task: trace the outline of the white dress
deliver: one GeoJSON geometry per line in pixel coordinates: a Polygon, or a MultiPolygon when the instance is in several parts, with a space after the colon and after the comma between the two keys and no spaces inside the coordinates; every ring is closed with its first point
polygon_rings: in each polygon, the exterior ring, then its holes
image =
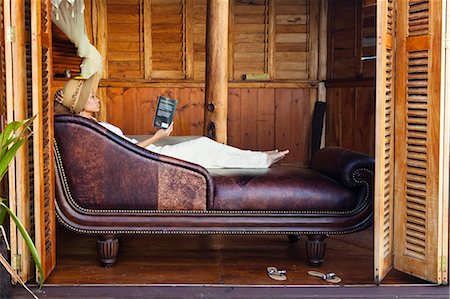
{"type": "MultiPolygon", "coordinates": [[[[202,137],[172,145],[156,146],[152,144],[146,147],[147,150],[157,153],[193,163],[198,164],[206,168],[268,168],[267,154],[263,152],[243,150],[216,142],[206,137],[202,137]]],[[[136,144],[138,140],[130,138],[124,135],[121,129],[111,124],[103,122],[98,123],[114,133],[127,140],[136,144]]]]}

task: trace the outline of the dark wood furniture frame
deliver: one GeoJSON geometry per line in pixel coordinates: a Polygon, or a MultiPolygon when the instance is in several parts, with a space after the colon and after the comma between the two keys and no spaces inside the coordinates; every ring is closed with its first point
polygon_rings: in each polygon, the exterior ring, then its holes
{"type": "MultiPolygon", "coordinates": [[[[356,202],[352,208],[321,208],[325,199],[312,198],[315,202],[306,209],[267,209],[241,210],[214,209],[214,204],[220,196],[219,191],[225,188],[221,182],[228,179],[223,173],[218,176],[197,165],[153,153],[128,142],[90,120],[78,116],[58,115],[55,119],[56,201],[57,219],[67,228],[78,233],[98,235],[98,251],[102,266],[111,266],[116,259],[118,248],[118,236],[122,234],[287,234],[293,242],[299,235],[308,235],[306,243],[309,263],[317,266],[323,262],[326,246],[325,239],[327,235],[350,233],[364,229],[372,223],[373,211],[373,159],[362,154],[338,148],[325,148],[316,153],[312,161],[312,169],[277,168],[269,169],[266,174],[248,178],[248,171],[242,170],[242,176],[236,175],[236,169],[228,180],[241,180],[245,176],[251,183],[271,177],[275,180],[291,179],[299,174],[313,177],[313,183],[317,182],[316,195],[324,194],[324,198],[330,197],[323,185],[334,184],[344,192],[351,191],[356,202]],[[175,209],[160,208],[157,204],[163,194],[154,191],[163,188],[158,185],[152,186],[152,178],[162,171],[171,176],[179,176],[180,180],[191,184],[176,185],[175,209]],[[199,198],[207,205],[202,209],[188,206],[199,198]],[[122,184],[123,180],[135,182],[137,184],[122,184]],[[93,154],[92,160],[86,159],[93,154]]],[[[273,186],[267,189],[267,196],[272,196],[275,202],[282,200],[284,190],[272,190],[273,186]]],[[[300,202],[312,192],[309,188],[304,195],[299,189],[294,194],[300,202]]],[[[252,185],[246,185],[245,189],[251,190],[252,185]]],[[[243,197],[235,198],[239,202],[243,201],[243,197]]],[[[244,193],[235,194],[239,197],[244,193]]]]}

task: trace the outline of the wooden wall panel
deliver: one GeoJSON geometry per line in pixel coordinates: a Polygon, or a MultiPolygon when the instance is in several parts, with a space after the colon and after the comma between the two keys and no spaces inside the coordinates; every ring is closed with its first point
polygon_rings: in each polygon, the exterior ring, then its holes
{"type": "Polygon", "coordinates": [[[362,34],[361,49],[361,62],[360,71],[361,77],[368,78],[373,78],[375,75],[376,53],[376,0],[363,0],[362,3],[361,19],[362,25],[361,24],[362,29],[361,36],[362,34]]]}
{"type": "Polygon", "coordinates": [[[174,130],[173,135],[202,135],[203,129],[203,122],[204,88],[131,88],[113,87],[103,88],[100,89],[106,89],[107,121],[121,128],[125,134],[132,135],[139,135],[152,134],[156,131],[152,126],[158,95],[164,95],[179,100],[177,107],[177,111],[174,117],[174,130]]]}
{"type": "Polygon", "coordinates": [[[206,0],[194,0],[193,9],[192,32],[193,30],[193,49],[194,73],[193,80],[204,80],[205,76],[206,64],[205,65],[206,57],[206,0]]]}
{"type": "Polygon", "coordinates": [[[326,146],[340,146],[362,152],[374,156],[375,121],[374,117],[375,109],[375,87],[335,87],[331,88],[327,88],[326,146]]]}
{"type": "Polygon", "coordinates": [[[152,28],[152,78],[162,78],[179,79],[184,78],[185,72],[185,29],[183,24],[184,4],[183,0],[151,0],[152,28]]]}
{"type": "Polygon", "coordinates": [[[107,0],[107,25],[108,39],[107,52],[108,74],[109,78],[143,78],[144,74],[143,59],[143,33],[142,16],[141,12],[142,8],[142,0],[107,0]]]}
{"type": "MultiPolygon", "coordinates": [[[[301,165],[307,165],[309,161],[310,127],[313,103],[311,103],[309,89],[282,89],[268,88],[264,89],[250,88],[230,88],[228,98],[228,144],[241,148],[254,150],[289,149],[291,152],[283,162],[294,162],[301,165]]],[[[120,127],[127,135],[136,135],[151,134],[155,132],[152,123],[158,96],[165,95],[179,100],[176,113],[174,117],[174,136],[187,135],[203,135],[204,99],[204,88],[200,87],[192,88],[143,88],[101,87],[106,89],[107,101],[107,121],[120,127]]]]}
{"type": "Polygon", "coordinates": [[[276,25],[275,34],[275,55],[274,59],[275,69],[275,79],[308,79],[308,29],[308,22],[309,0],[277,0],[275,6],[275,21],[276,25]]]}
{"type": "Polygon", "coordinates": [[[354,78],[358,72],[358,64],[356,60],[357,56],[357,51],[356,47],[357,41],[358,20],[357,9],[360,0],[331,0],[329,4],[329,41],[328,70],[329,72],[328,79],[350,78],[354,78]]]}
{"type": "Polygon", "coordinates": [[[233,79],[238,80],[245,74],[262,73],[267,73],[268,37],[269,4],[267,0],[258,0],[252,1],[250,6],[248,0],[234,0],[234,15],[232,18],[234,22],[229,25],[233,26],[232,32],[233,54],[233,79]]]}
{"type": "Polygon", "coordinates": [[[76,76],[80,75],[81,71],[80,64],[82,63],[82,59],[77,56],[77,50],[74,45],[58,27],[52,24],[52,49],[53,71],[54,74],[63,75],[66,70],[70,70],[72,76],[76,76]]]}
{"type": "Polygon", "coordinates": [[[329,14],[328,27],[328,42],[329,46],[328,53],[328,79],[369,78],[374,78],[375,74],[376,52],[376,0],[330,0],[328,14],[329,14]]]}

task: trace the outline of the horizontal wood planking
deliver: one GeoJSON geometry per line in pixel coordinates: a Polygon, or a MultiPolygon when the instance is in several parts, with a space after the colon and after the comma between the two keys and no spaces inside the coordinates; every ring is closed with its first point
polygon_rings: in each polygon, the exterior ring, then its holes
{"type": "Polygon", "coordinates": [[[144,74],[143,45],[143,34],[142,17],[141,13],[143,4],[141,0],[129,0],[123,1],[111,0],[107,0],[107,17],[108,49],[107,60],[108,66],[109,78],[143,78],[144,74]]]}
{"type": "Polygon", "coordinates": [[[372,78],[375,76],[376,50],[376,1],[350,0],[330,0],[328,13],[329,17],[328,24],[328,79],[361,78],[372,78]]]}
{"type": "Polygon", "coordinates": [[[366,86],[364,87],[327,87],[327,94],[326,131],[326,146],[338,146],[359,151],[374,156],[375,150],[374,144],[375,140],[375,120],[374,116],[375,110],[375,86],[366,86]]]}
{"type": "Polygon", "coordinates": [[[193,66],[194,70],[194,80],[205,80],[206,60],[206,0],[194,0],[193,9],[193,23],[192,27],[193,32],[194,64],[193,66]]]}
{"type": "Polygon", "coordinates": [[[53,70],[53,74],[64,74],[65,70],[70,70],[73,77],[74,76],[78,76],[81,72],[80,64],[82,63],[82,59],[77,56],[77,50],[75,46],[67,37],[56,25],[52,24],[52,48],[53,70]]]}
{"type": "Polygon", "coordinates": [[[268,38],[269,4],[267,0],[260,0],[251,2],[251,6],[247,0],[235,0],[232,2],[234,14],[231,18],[234,22],[229,26],[234,26],[232,30],[233,34],[230,38],[232,39],[233,55],[230,59],[233,59],[233,68],[232,79],[239,80],[244,74],[264,73],[268,73],[268,38]]]}
{"type": "Polygon", "coordinates": [[[376,2],[363,1],[362,10],[362,28],[361,55],[365,60],[361,60],[361,76],[371,78],[375,77],[376,51],[376,2]]]}
{"type": "MultiPolygon", "coordinates": [[[[252,88],[230,88],[228,99],[228,144],[241,148],[254,150],[289,149],[290,153],[284,161],[306,165],[309,160],[309,152],[310,126],[313,106],[309,94],[309,88],[294,89],[290,88],[268,88],[264,89],[252,88]]],[[[186,87],[174,88],[169,87],[151,88],[100,87],[106,89],[107,121],[122,128],[125,134],[134,135],[151,134],[155,132],[152,123],[158,96],[165,95],[179,100],[174,120],[174,136],[181,135],[203,135],[204,109],[204,87],[190,88],[186,87]]]]}
{"type": "Polygon", "coordinates": [[[360,5],[360,0],[331,0],[329,4],[329,28],[329,36],[328,75],[328,79],[349,78],[356,78],[359,72],[359,63],[357,60],[357,43],[358,31],[360,30],[357,13],[360,11],[356,8],[360,5]]]}
{"type": "Polygon", "coordinates": [[[184,13],[184,1],[180,0],[168,0],[166,1],[151,1],[151,15],[152,47],[152,78],[183,79],[185,74],[185,41],[184,13]]]}
{"type": "Polygon", "coordinates": [[[274,62],[275,70],[274,74],[276,79],[304,79],[308,78],[308,25],[309,1],[305,0],[296,0],[294,1],[276,1],[275,6],[275,53],[274,62]]]}

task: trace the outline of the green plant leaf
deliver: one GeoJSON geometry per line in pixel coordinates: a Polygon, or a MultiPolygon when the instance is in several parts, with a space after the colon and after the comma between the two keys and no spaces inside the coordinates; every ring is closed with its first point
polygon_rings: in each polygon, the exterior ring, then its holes
{"type": "Polygon", "coordinates": [[[7,212],[6,211],[4,208],[0,207],[0,225],[3,225],[6,217],[7,212]]]}
{"type": "Polygon", "coordinates": [[[44,275],[40,258],[38,254],[38,252],[33,242],[28,233],[20,221],[16,216],[11,209],[10,209],[2,202],[0,202],[0,207],[5,210],[6,210],[15,223],[25,241],[26,244],[34,260],[40,274],[39,279],[40,290],[42,288],[43,284],[44,275]]]}
{"type": "Polygon", "coordinates": [[[5,174],[8,169],[9,164],[14,157],[18,150],[27,139],[21,139],[8,149],[3,157],[1,157],[0,162],[0,180],[2,180],[5,174]]]}

